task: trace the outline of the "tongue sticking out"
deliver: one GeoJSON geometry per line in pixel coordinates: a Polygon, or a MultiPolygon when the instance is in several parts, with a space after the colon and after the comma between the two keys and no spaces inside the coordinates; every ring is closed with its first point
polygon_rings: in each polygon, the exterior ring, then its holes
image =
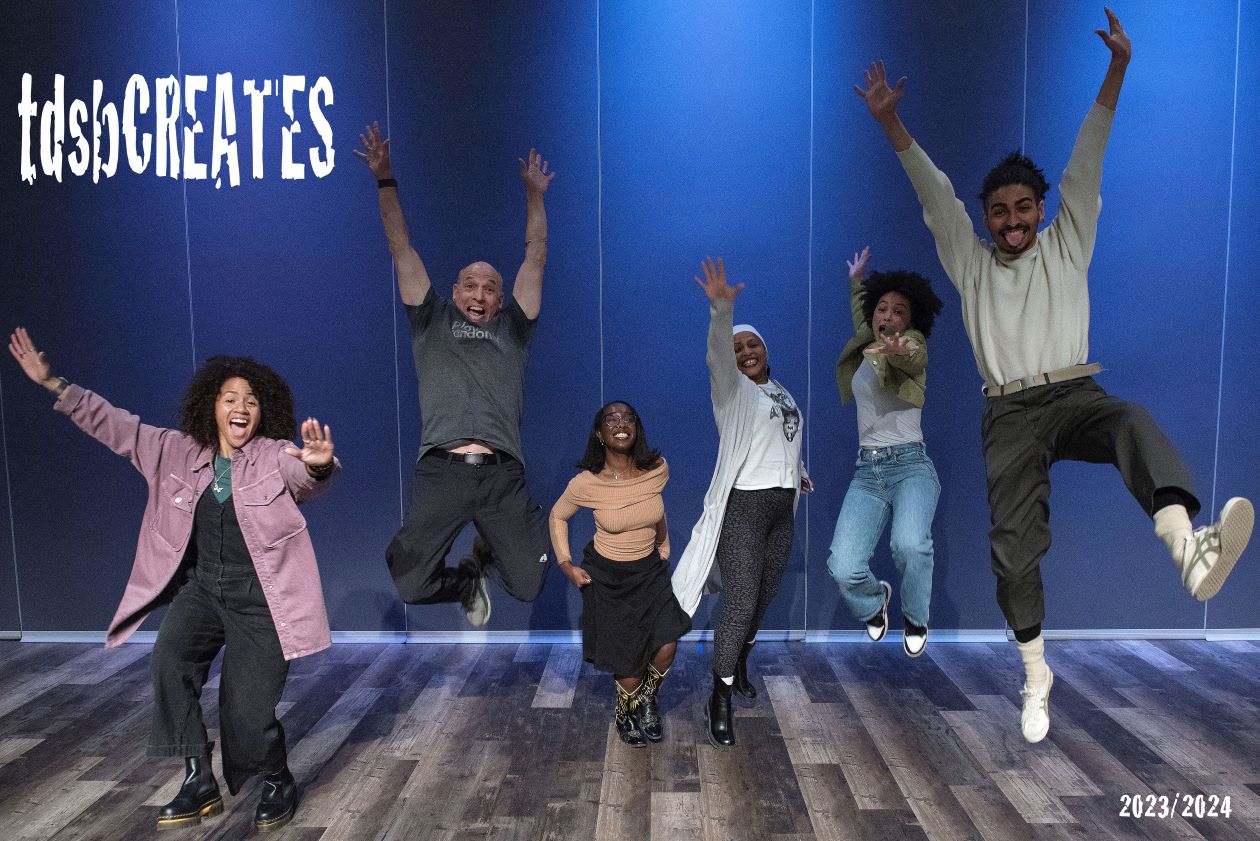
{"type": "Polygon", "coordinates": [[[1019,246],[1023,242],[1025,235],[1025,230],[1021,228],[1017,229],[1012,229],[1008,230],[1003,234],[1006,244],[1010,247],[1014,248],[1019,246]]]}

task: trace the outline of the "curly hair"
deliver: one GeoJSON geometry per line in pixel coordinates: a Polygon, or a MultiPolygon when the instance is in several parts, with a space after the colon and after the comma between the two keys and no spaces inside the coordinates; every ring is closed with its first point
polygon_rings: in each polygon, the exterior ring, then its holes
{"type": "Polygon", "coordinates": [[[588,437],[586,449],[582,458],[576,465],[579,469],[588,470],[593,473],[599,473],[605,467],[605,449],[598,436],[604,416],[611,407],[618,404],[626,406],[635,417],[636,439],[629,456],[637,468],[645,470],[655,467],[661,460],[660,451],[651,448],[648,444],[644,427],[640,415],[632,405],[623,400],[615,400],[607,403],[595,414],[588,437]]]}
{"type": "Polygon", "coordinates": [[[871,324],[879,300],[889,292],[896,292],[906,297],[911,302],[910,326],[920,331],[925,338],[929,336],[936,316],[944,304],[933,291],[927,277],[908,271],[890,271],[886,272],[873,272],[863,283],[863,314],[867,325],[871,324]]]}
{"type": "Polygon", "coordinates": [[[1017,150],[1009,154],[987,173],[982,183],[982,189],[979,197],[987,206],[988,198],[999,188],[1013,184],[1025,185],[1032,189],[1038,202],[1042,200],[1050,188],[1042,170],[1029,158],[1017,150]]]}
{"type": "Polygon", "coordinates": [[[296,435],[297,426],[294,415],[292,392],[283,378],[268,366],[248,357],[217,355],[206,360],[195,373],[183,397],[181,409],[181,429],[198,443],[212,449],[218,447],[218,432],[215,416],[215,403],[223,383],[238,376],[248,381],[259,403],[260,415],[258,435],[278,440],[293,439],[296,435]]]}

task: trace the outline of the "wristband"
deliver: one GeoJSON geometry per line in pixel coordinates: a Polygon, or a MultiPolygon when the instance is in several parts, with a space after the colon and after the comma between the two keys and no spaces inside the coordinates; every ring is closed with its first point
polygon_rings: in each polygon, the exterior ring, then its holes
{"type": "Polygon", "coordinates": [[[397,181],[393,178],[386,178],[382,179],[378,179],[377,183],[378,189],[382,189],[386,187],[393,187],[397,190],[397,181]]]}
{"type": "Polygon", "coordinates": [[[60,397],[66,390],[70,384],[68,380],[63,377],[59,377],[60,384],[54,388],[52,392],[55,399],[60,397]]]}

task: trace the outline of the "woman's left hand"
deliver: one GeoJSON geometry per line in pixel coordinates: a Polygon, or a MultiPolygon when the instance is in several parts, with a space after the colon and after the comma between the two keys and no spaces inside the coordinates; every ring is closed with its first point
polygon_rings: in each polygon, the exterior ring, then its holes
{"type": "Polygon", "coordinates": [[[301,433],[304,447],[300,450],[292,446],[286,447],[284,452],[289,455],[298,458],[309,468],[324,468],[333,461],[334,447],[330,429],[327,425],[321,426],[315,418],[308,418],[301,424],[301,433]]]}
{"type": "Polygon", "coordinates": [[[864,350],[864,354],[881,354],[891,356],[909,356],[915,349],[908,340],[899,333],[895,333],[891,336],[885,335],[879,337],[883,344],[873,347],[869,347],[864,350]]]}
{"type": "Polygon", "coordinates": [[[812,480],[807,476],[802,476],[800,483],[800,489],[802,493],[811,493],[815,490],[815,486],[812,480]]]}

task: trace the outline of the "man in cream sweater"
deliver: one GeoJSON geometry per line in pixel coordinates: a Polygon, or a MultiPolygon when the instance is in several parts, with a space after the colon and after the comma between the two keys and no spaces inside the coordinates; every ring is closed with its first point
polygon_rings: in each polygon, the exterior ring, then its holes
{"type": "Polygon", "coordinates": [[[1246,545],[1255,519],[1250,501],[1230,498],[1216,523],[1194,530],[1190,520],[1200,509],[1189,473],[1176,450],[1143,407],[1107,395],[1090,377],[1102,368],[1087,363],[1089,310],[1087,270],[1092,255],[1100,209],[1101,162],[1131,51],[1129,38],[1113,12],[1107,8],[1108,30],[1095,30],[1112,55],[1095,103],[1084,119],[1060,183],[1060,206],[1056,218],[1040,232],[1048,183],[1033,162],[1017,152],[1007,157],[984,178],[982,219],[993,242],[981,242],[951,184],[909,134],[897,113],[906,78],[890,87],[882,61],[865,72],[866,87],[854,87],[890,141],[917,194],[943,266],[961,296],[962,315],[988,399],[981,423],[991,518],[990,544],[999,604],[1015,636],[1025,668],[1021,729],[1028,742],[1041,741],[1049,729],[1048,697],[1054,677],[1045,662],[1041,630],[1044,608],[1040,561],[1049,548],[1049,467],[1063,459],[1115,464],[1134,497],[1153,518],[1156,535],[1165,542],[1190,593],[1202,601],[1216,594],[1246,545]]]}

